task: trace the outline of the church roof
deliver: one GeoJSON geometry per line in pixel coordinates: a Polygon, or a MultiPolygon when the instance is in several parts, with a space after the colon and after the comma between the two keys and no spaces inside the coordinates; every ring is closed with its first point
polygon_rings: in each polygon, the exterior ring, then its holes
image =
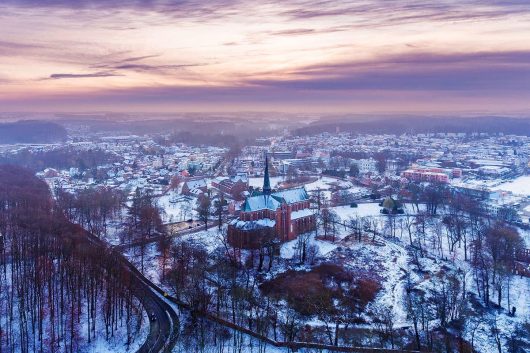
{"type": "Polygon", "coordinates": [[[275,210],[280,207],[281,203],[275,198],[271,196],[267,195],[259,195],[253,196],[247,198],[244,203],[241,209],[245,212],[262,210],[265,209],[275,210]]]}
{"type": "Polygon", "coordinates": [[[263,193],[267,195],[270,195],[272,189],[271,189],[269,173],[268,164],[268,158],[266,155],[265,164],[264,180],[263,189],[263,193]]]}
{"type": "Polygon", "coordinates": [[[230,224],[234,226],[238,229],[245,231],[257,230],[259,229],[270,228],[274,228],[276,224],[276,222],[277,221],[266,218],[262,219],[253,221],[245,221],[237,220],[237,219],[230,222],[230,224]]]}
{"type": "Polygon", "coordinates": [[[304,187],[300,187],[300,188],[289,189],[276,192],[274,192],[271,196],[288,204],[296,203],[298,202],[307,201],[309,198],[307,193],[304,187]]]}
{"type": "Polygon", "coordinates": [[[264,183],[262,191],[254,191],[250,197],[247,197],[241,208],[242,212],[249,212],[267,209],[275,211],[280,207],[282,203],[289,204],[305,201],[309,199],[308,195],[304,187],[303,187],[272,192],[270,184],[268,165],[268,159],[266,156],[265,164],[264,183]]]}
{"type": "Polygon", "coordinates": [[[242,206],[241,210],[245,212],[256,211],[266,209],[275,210],[279,208],[282,203],[291,204],[308,200],[309,198],[305,188],[301,187],[302,188],[289,189],[275,192],[270,195],[266,195],[261,193],[255,193],[246,199],[242,206]]]}

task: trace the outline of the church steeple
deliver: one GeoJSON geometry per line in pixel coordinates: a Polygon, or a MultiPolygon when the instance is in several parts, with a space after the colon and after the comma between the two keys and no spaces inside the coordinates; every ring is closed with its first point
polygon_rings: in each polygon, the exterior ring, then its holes
{"type": "Polygon", "coordinates": [[[266,195],[270,195],[272,191],[271,189],[270,182],[269,172],[268,163],[268,157],[266,154],[265,164],[264,179],[263,190],[263,194],[266,195]]]}

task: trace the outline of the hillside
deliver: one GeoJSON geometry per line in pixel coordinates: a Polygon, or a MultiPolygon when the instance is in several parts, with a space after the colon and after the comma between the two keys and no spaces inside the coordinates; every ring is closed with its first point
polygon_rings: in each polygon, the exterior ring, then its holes
{"type": "Polygon", "coordinates": [[[67,137],[67,133],[64,127],[55,123],[43,121],[34,121],[29,120],[25,121],[19,121],[12,123],[0,123],[0,144],[34,143],[56,143],[65,141],[67,137]]]}

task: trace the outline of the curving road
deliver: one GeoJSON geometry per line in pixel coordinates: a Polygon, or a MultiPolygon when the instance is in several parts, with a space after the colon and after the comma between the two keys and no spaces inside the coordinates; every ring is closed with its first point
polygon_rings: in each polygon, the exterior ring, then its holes
{"type": "Polygon", "coordinates": [[[106,243],[90,233],[85,231],[86,237],[91,246],[95,247],[107,256],[112,256],[122,267],[126,271],[131,275],[131,283],[133,294],[141,303],[148,315],[150,323],[150,328],[149,333],[145,341],[137,352],[140,353],[171,352],[177,342],[179,330],[180,329],[178,316],[174,309],[164,300],[159,288],[146,278],[120,253],[114,249],[111,249],[106,243]]]}
{"type": "Polygon", "coordinates": [[[150,331],[146,340],[137,353],[171,352],[178,338],[179,328],[179,322],[178,317],[175,311],[156,291],[158,288],[146,278],[129,262],[124,257],[124,256],[116,251],[112,251],[112,254],[116,256],[118,260],[132,275],[134,295],[139,299],[148,314],[150,322],[150,331]]]}

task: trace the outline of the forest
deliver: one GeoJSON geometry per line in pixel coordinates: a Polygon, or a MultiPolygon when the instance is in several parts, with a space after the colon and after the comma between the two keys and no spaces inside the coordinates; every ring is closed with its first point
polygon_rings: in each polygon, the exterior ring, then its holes
{"type": "Polygon", "coordinates": [[[128,347],[133,343],[145,318],[140,304],[133,294],[129,274],[110,256],[102,256],[104,250],[90,241],[87,232],[79,226],[68,221],[55,205],[46,184],[37,178],[28,170],[13,166],[0,166],[0,352],[78,352],[97,339],[116,340],[128,347]]]}
{"type": "Polygon", "coordinates": [[[340,117],[328,119],[321,119],[298,129],[294,132],[299,136],[317,134],[324,132],[335,132],[338,128],[341,131],[362,134],[397,134],[410,133],[414,134],[423,133],[454,133],[458,132],[471,133],[489,133],[493,134],[502,133],[507,134],[530,135],[530,122],[526,119],[522,119],[498,116],[489,116],[477,118],[470,117],[470,118],[446,117],[442,118],[423,119],[414,116],[404,117],[380,117],[364,117],[357,121],[353,122],[346,117],[340,117]]]}
{"type": "Polygon", "coordinates": [[[26,120],[12,123],[0,123],[0,141],[5,144],[30,143],[56,143],[65,141],[67,137],[67,132],[64,127],[56,123],[43,121],[26,120]]]}
{"type": "Polygon", "coordinates": [[[0,164],[11,164],[20,166],[36,171],[41,171],[47,168],[63,169],[76,168],[81,172],[120,160],[120,157],[115,154],[98,148],[92,149],[81,150],[65,147],[39,151],[33,151],[29,149],[22,149],[14,153],[0,156],[0,164]]]}

